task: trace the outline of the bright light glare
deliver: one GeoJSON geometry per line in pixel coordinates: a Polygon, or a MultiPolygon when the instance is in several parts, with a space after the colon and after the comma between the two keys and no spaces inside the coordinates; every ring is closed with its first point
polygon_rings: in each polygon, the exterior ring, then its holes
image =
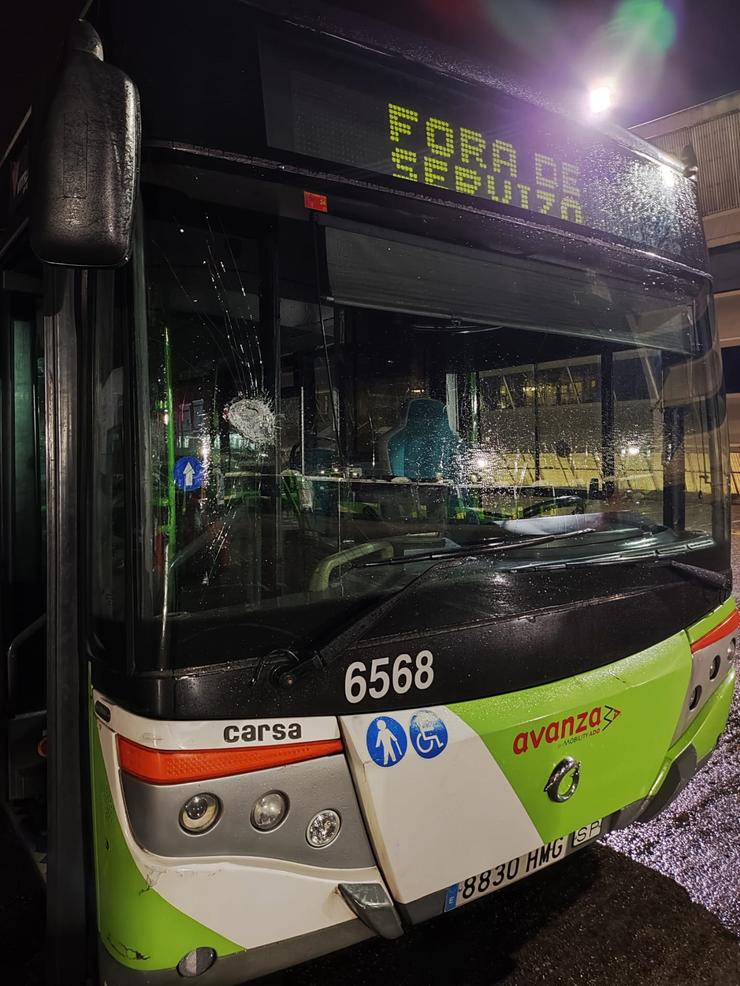
{"type": "Polygon", "coordinates": [[[672,187],[676,184],[677,175],[676,171],[665,164],[660,164],[660,172],[663,183],[668,189],[672,187]]]}
{"type": "Polygon", "coordinates": [[[589,94],[589,105],[591,113],[595,115],[601,115],[606,113],[614,106],[614,92],[612,86],[608,84],[601,84],[590,89],[589,94]]]}

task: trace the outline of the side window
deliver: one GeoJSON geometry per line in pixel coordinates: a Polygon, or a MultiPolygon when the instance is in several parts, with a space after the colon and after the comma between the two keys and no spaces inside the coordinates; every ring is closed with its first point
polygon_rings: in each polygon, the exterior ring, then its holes
{"type": "MultiPolygon", "coordinates": [[[[1,550],[2,554],[2,585],[0,595],[0,645],[5,653],[17,635],[33,626],[45,610],[45,535],[46,531],[43,332],[41,314],[41,265],[27,253],[9,268],[2,271],[2,318],[0,326],[0,380],[2,384],[2,447],[0,451],[2,506],[1,550]]],[[[11,674],[10,705],[15,713],[39,710],[45,705],[44,638],[40,625],[18,648],[11,674]]]]}

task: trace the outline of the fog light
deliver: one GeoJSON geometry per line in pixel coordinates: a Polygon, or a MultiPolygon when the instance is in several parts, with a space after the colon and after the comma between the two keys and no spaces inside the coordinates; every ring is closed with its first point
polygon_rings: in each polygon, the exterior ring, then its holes
{"type": "Polygon", "coordinates": [[[315,848],[325,848],[335,841],[341,829],[341,818],[335,810],[327,809],[316,814],[307,825],[306,838],[309,844],[315,848]]]}
{"type": "Polygon", "coordinates": [[[710,668],[709,673],[709,679],[714,680],[719,673],[721,664],[721,660],[720,655],[715,655],[710,668]]]}
{"type": "Polygon", "coordinates": [[[700,685],[697,685],[693,691],[689,701],[688,709],[692,712],[698,705],[701,698],[702,693],[702,689],[700,685]]]}
{"type": "Polygon", "coordinates": [[[727,648],[727,656],[728,660],[732,660],[735,654],[736,648],[736,642],[735,638],[733,638],[727,648]]]}
{"type": "Polygon", "coordinates": [[[214,795],[206,793],[193,796],[186,801],[181,810],[179,819],[181,827],[186,831],[193,834],[199,834],[211,829],[220,816],[221,807],[219,799],[214,795]]]}
{"type": "Polygon", "coordinates": [[[251,814],[251,821],[253,826],[260,831],[265,832],[273,830],[283,822],[287,814],[288,808],[287,798],[281,792],[269,792],[260,797],[253,806],[251,814]]]}
{"type": "Polygon", "coordinates": [[[199,947],[187,953],[180,961],[177,966],[177,970],[180,975],[184,977],[198,977],[208,970],[213,965],[216,960],[216,953],[211,947],[199,947]]]}

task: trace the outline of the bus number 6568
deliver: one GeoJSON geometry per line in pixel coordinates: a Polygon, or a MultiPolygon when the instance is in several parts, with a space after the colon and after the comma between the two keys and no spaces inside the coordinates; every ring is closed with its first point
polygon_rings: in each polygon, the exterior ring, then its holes
{"type": "Polygon", "coordinates": [[[414,659],[408,654],[397,655],[390,668],[390,658],[375,658],[368,664],[361,661],[352,662],[347,669],[345,677],[345,694],[348,701],[354,704],[359,703],[368,695],[374,699],[381,699],[391,690],[397,694],[404,694],[414,687],[421,690],[428,689],[434,681],[433,654],[428,650],[421,650],[414,659]]]}

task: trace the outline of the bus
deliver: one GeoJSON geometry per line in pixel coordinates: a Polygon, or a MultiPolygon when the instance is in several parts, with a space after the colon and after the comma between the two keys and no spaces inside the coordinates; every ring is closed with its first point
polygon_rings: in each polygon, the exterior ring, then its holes
{"type": "Polygon", "coordinates": [[[730,713],[739,617],[731,592],[726,409],[707,258],[693,180],[680,163],[612,124],[591,122],[499,78],[495,69],[348,12],[298,0],[197,3],[107,0],[73,28],[57,72],[2,159],[2,511],[3,797],[45,871],[50,982],[164,986],[185,979],[230,986],[371,937],[393,939],[561,860],[612,830],[655,817],[710,757],[730,713]]]}

